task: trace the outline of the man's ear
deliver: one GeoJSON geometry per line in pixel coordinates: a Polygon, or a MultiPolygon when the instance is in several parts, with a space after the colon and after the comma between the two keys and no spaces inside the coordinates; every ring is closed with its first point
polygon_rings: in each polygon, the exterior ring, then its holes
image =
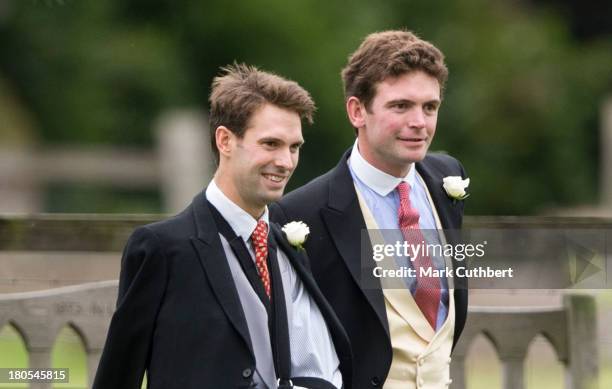
{"type": "Polygon", "coordinates": [[[346,104],[346,108],[349,120],[354,128],[359,129],[365,127],[365,120],[367,112],[365,107],[357,97],[352,96],[347,99],[346,104]]]}
{"type": "Polygon", "coordinates": [[[233,144],[234,134],[227,127],[223,126],[219,126],[215,131],[215,138],[217,147],[220,155],[229,156],[233,148],[233,144]]]}

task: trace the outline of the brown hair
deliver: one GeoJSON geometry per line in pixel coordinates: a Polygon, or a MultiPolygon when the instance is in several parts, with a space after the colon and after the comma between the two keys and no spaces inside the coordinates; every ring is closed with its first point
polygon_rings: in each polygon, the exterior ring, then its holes
{"type": "Polygon", "coordinates": [[[216,145],[215,130],[220,126],[225,126],[239,137],[243,136],[249,124],[249,120],[255,111],[267,103],[296,112],[302,118],[312,124],[315,105],[309,93],[295,82],[286,79],[274,74],[262,71],[253,66],[235,63],[221,68],[222,73],[213,80],[211,93],[209,99],[210,107],[209,120],[211,136],[211,145],[217,164],[219,160],[219,152],[216,145]]]}
{"type": "Polygon", "coordinates": [[[430,43],[421,39],[411,32],[403,30],[395,30],[373,33],[367,36],[356,51],[349,56],[348,62],[341,73],[344,86],[345,99],[355,95],[368,109],[376,91],[376,84],[390,77],[397,77],[412,71],[420,70],[438,79],[441,94],[449,73],[444,61],[444,56],[439,49],[430,43]]]}

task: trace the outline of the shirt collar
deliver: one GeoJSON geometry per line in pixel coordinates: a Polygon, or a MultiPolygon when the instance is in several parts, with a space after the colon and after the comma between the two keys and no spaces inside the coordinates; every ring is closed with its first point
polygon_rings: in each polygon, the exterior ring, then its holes
{"type": "MultiPolygon", "coordinates": [[[[237,235],[239,235],[246,243],[250,238],[257,225],[258,220],[257,220],[227,197],[216,184],[213,178],[206,189],[206,196],[208,200],[219,212],[228,223],[237,235]]],[[[263,214],[259,220],[263,220],[269,226],[269,214],[267,206],[266,206],[263,214]]]]}
{"type": "Polygon", "coordinates": [[[416,169],[414,169],[414,162],[410,167],[409,171],[404,178],[395,177],[386,173],[372,165],[361,156],[358,147],[358,141],[356,140],[354,145],[348,162],[355,175],[367,186],[381,196],[386,196],[394,190],[400,182],[405,181],[413,188],[416,181],[416,169]]]}

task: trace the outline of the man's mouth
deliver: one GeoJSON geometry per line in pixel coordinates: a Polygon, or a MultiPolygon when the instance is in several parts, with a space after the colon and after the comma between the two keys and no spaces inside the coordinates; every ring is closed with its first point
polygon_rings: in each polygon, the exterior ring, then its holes
{"type": "Polygon", "coordinates": [[[286,176],[272,174],[268,174],[264,173],[263,176],[267,179],[275,183],[279,183],[283,182],[286,178],[286,176]]]}
{"type": "Polygon", "coordinates": [[[426,140],[426,138],[418,137],[403,137],[398,139],[404,142],[413,142],[411,143],[425,142],[426,140]]]}

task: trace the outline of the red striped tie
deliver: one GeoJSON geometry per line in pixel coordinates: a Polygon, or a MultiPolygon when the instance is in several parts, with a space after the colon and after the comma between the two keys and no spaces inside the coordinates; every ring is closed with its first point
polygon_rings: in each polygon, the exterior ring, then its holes
{"type": "Polygon", "coordinates": [[[414,297],[416,303],[434,330],[436,329],[438,310],[441,294],[439,277],[429,276],[420,276],[421,268],[425,269],[433,267],[432,261],[426,251],[415,251],[417,247],[421,247],[427,243],[419,227],[419,214],[418,210],[412,207],[409,199],[410,187],[406,182],[401,182],[397,187],[400,199],[399,213],[399,225],[405,240],[414,249],[410,252],[416,252],[416,257],[412,260],[413,267],[416,271],[417,285],[414,297]]]}
{"type": "Polygon", "coordinates": [[[259,220],[255,229],[251,236],[252,245],[255,252],[255,264],[267,295],[270,299],[271,293],[271,286],[267,263],[268,251],[267,241],[268,227],[265,221],[259,220]]]}

